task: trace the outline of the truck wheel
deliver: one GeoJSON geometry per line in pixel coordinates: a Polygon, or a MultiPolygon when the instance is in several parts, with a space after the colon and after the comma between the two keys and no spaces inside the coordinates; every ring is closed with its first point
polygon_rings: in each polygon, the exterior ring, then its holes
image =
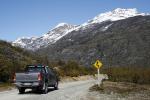
{"type": "Polygon", "coordinates": [[[19,89],[19,94],[23,94],[25,92],[25,88],[19,88],[18,91],[19,89]]]}
{"type": "Polygon", "coordinates": [[[45,82],[43,85],[43,92],[45,95],[48,91],[48,84],[45,82]]]}
{"type": "Polygon", "coordinates": [[[58,90],[58,82],[56,82],[54,86],[54,89],[57,90],[58,90]]]}

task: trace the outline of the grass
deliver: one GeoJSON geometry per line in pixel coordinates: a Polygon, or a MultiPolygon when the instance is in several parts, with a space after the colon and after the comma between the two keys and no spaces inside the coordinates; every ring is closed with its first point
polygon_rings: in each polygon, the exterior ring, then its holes
{"type": "Polygon", "coordinates": [[[3,91],[10,90],[15,87],[14,86],[12,83],[0,83],[0,92],[3,91]]]}
{"type": "Polygon", "coordinates": [[[92,91],[97,91],[101,93],[111,94],[114,93],[124,95],[128,95],[126,94],[142,91],[149,91],[150,93],[150,85],[141,85],[133,83],[123,82],[117,82],[105,81],[102,83],[104,84],[99,86],[96,84],[89,88],[89,89],[92,93],[92,91]]]}
{"type": "Polygon", "coordinates": [[[93,85],[92,88],[91,86],[89,90],[92,91],[98,91],[103,92],[104,91],[104,87],[102,86],[98,86],[98,84],[93,85]]]}
{"type": "Polygon", "coordinates": [[[101,71],[103,74],[107,74],[109,78],[110,81],[119,82],[128,82],[142,84],[150,84],[150,68],[140,67],[109,67],[111,68],[106,68],[101,71]]]}

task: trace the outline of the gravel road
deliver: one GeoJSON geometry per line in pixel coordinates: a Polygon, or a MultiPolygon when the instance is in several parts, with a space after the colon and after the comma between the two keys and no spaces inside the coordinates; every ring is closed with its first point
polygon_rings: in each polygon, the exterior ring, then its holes
{"type": "Polygon", "coordinates": [[[49,94],[43,94],[32,92],[31,90],[27,90],[25,94],[18,94],[18,93],[17,89],[12,90],[10,91],[0,92],[0,100],[13,100],[11,99],[16,100],[82,100],[87,93],[90,86],[91,87],[94,83],[95,85],[95,81],[94,79],[90,79],[92,80],[80,81],[73,82],[61,83],[59,85],[59,90],[55,90],[49,89],[51,90],[47,93],[49,94]]]}
{"type": "MultiPolygon", "coordinates": [[[[89,88],[98,82],[95,79],[91,78],[92,79],[82,81],[68,82],[63,82],[59,84],[59,90],[53,90],[51,87],[50,90],[47,94],[42,94],[29,90],[28,90],[23,94],[18,94],[18,90],[17,89],[9,90],[11,91],[0,92],[0,100],[150,100],[149,97],[150,97],[149,92],[149,91],[133,93],[131,93],[128,95],[121,95],[113,93],[107,94],[101,93],[96,91],[90,92],[89,93],[89,88]]],[[[102,76],[101,75],[100,80],[101,80],[105,78],[106,80],[106,77],[102,76]]]]}

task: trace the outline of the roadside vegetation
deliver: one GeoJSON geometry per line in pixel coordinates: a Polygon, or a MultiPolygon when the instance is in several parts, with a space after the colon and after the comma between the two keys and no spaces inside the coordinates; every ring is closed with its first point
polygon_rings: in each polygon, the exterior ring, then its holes
{"type": "Polygon", "coordinates": [[[31,64],[36,65],[40,64],[47,65],[54,68],[58,72],[59,76],[65,77],[66,76],[71,76],[71,77],[84,75],[93,74],[94,74],[93,72],[94,68],[87,68],[78,64],[77,62],[71,60],[66,62],[64,61],[59,60],[54,62],[51,62],[49,61],[47,56],[41,56],[32,52],[29,52],[25,50],[18,47],[13,47],[10,43],[3,41],[0,40],[0,85],[5,86],[3,83],[9,84],[11,82],[15,72],[22,72],[26,66],[27,65],[31,64]]]}
{"type": "Polygon", "coordinates": [[[98,86],[97,84],[92,86],[89,90],[92,91],[98,91],[102,93],[112,94],[111,93],[111,92],[115,93],[126,94],[124,93],[136,92],[140,91],[149,90],[150,89],[150,85],[141,85],[133,83],[123,82],[116,82],[104,81],[102,85],[98,86]]]}
{"type": "Polygon", "coordinates": [[[110,81],[119,82],[128,82],[142,84],[150,84],[150,68],[142,67],[111,67],[109,68],[103,68],[101,71],[101,73],[107,74],[109,78],[110,81]]]}
{"type": "Polygon", "coordinates": [[[89,92],[93,94],[92,95],[95,93],[96,93],[98,94],[93,97],[103,96],[103,94],[109,98],[113,99],[114,100],[122,99],[129,100],[149,100],[150,96],[149,93],[150,95],[150,85],[143,85],[127,82],[115,82],[105,81],[104,80],[103,85],[99,86],[96,84],[89,88],[89,92]]]}
{"type": "Polygon", "coordinates": [[[138,100],[142,100],[146,98],[150,98],[150,68],[146,67],[105,67],[105,69],[103,66],[101,70],[100,68],[100,73],[109,75],[108,76],[108,80],[104,80],[100,86],[97,84],[94,85],[89,88],[89,91],[92,92],[99,92],[101,94],[105,94],[111,96],[113,97],[111,98],[119,98],[117,97],[124,98],[131,98],[137,100],[138,97],[138,100]]]}
{"type": "Polygon", "coordinates": [[[23,70],[25,65],[34,63],[36,62],[29,52],[26,51],[18,47],[13,47],[10,43],[3,41],[0,40],[0,82],[9,82],[12,77],[12,76],[16,71],[20,71],[23,70]]]}
{"type": "Polygon", "coordinates": [[[65,77],[66,76],[74,77],[86,75],[94,75],[95,73],[95,68],[88,67],[82,66],[75,61],[71,60],[66,62],[59,60],[59,61],[51,63],[50,64],[49,66],[52,67],[54,66],[54,70],[55,68],[57,72],[58,72],[59,76],[65,77]]]}
{"type": "Polygon", "coordinates": [[[10,83],[0,83],[0,91],[9,90],[13,89],[11,88],[14,87],[14,85],[10,83]]]}

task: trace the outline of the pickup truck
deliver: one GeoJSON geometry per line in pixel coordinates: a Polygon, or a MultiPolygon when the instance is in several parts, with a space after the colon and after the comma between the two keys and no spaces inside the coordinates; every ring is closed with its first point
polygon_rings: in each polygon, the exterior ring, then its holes
{"type": "Polygon", "coordinates": [[[14,83],[18,89],[20,94],[24,93],[25,91],[25,89],[34,89],[39,91],[43,91],[41,92],[46,94],[48,91],[48,87],[54,87],[54,89],[58,89],[58,80],[59,82],[58,76],[55,71],[47,66],[41,65],[27,65],[25,69],[25,72],[21,73],[15,73],[14,77],[13,81],[14,79],[14,83]]]}

